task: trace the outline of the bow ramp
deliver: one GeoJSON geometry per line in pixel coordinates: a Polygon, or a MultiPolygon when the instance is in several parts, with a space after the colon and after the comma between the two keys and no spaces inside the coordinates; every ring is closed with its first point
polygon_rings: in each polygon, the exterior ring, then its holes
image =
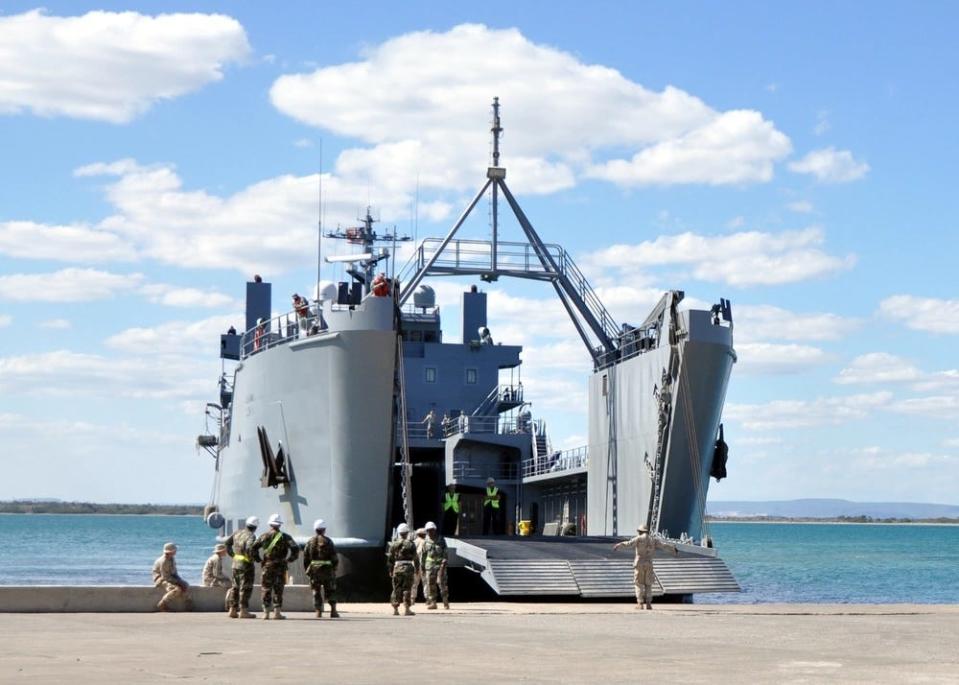
{"type": "MultiPolygon", "coordinates": [[[[592,598],[634,597],[632,550],[612,551],[612,545],[622,539],[609,537],[526,537],[521,539],[493,537],[448,538],[448,545],[455,553],[453,564],[478,572],[496,593],[502,596],[539,596],[564,595],[592,598]]],[[[679,557],[659,551],[653,562],[657,580],[653,588],[654,594],[683,596],[707,592],[739,592],[740,588],[725,563],[716,556],[715,550],[678,543],[679,557]]]]}

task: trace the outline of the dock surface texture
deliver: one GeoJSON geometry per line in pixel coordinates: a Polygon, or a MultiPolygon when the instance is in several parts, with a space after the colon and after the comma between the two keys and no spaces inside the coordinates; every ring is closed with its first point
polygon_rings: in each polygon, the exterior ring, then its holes
{"type": "Polygon", "coordinates": [[[608,683],[665,682],[688,683],[959,683],[959,606],[895,605],[658,605],[651,611],[637,611],[630,604],[486,603],[455,605],[451,611],[427,611],[421,602],[415,617],[394,617],[388,604],[340,604],[341,620],[317,619],[307,613],[292,613],[286,621],[241,620],[211,613],[119,614],[0,614],[0,682],[62,683],[253,682],[419,683],[425,682],[486,683],[608,683]]]}

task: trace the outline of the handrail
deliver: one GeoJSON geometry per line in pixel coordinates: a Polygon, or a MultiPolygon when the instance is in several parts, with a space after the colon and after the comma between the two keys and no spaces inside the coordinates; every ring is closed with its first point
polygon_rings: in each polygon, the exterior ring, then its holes
{"type": "Polygon", "coordinates": [[[588,463],[588,446],[585,445],[536,458],[530,458],[522,462],[522,474],[524,478],[551,473],[560,473],[571,470],[585,467],[588,463]]]}

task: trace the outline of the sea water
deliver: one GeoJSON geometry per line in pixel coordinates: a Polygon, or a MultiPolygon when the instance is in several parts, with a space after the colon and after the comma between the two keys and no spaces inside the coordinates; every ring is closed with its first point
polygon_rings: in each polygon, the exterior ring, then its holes
{"type": "MultiPolygon", "coordinates": [[[[959,526],[920,525],[714,523],[709,528],[719,552],[742,587],[743,592],[695,596],[696,603],[836,602],[841,603],[959,603],[959,526]]],[[[199,582],[200,571],[215,542],[213,533],[198,516],[22,515],[0,515],[0,584],[150,585],[150,569],[168,540],[179,545],[177,562],[181,575],[191,582],[199,582]]]]}

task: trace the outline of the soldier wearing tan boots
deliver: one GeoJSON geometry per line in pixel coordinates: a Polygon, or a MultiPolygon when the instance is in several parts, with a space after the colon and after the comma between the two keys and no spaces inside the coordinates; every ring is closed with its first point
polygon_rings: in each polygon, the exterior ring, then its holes
{"type": "Polygon", "coordinates": [[[673,545],[652,537],[648,533],[648,526],[642,525],[637,529],[638,535],[628,540],[613,545],[614,550],[631,547],[635,549],[634,572],[634,580],[637,603],[636,609],[642,609],[644,602],[646,610],[651,610],[652,588],[655,577],[652,561],[657,549],[669,549],[678,557],[678,549],[673,545]]]}

